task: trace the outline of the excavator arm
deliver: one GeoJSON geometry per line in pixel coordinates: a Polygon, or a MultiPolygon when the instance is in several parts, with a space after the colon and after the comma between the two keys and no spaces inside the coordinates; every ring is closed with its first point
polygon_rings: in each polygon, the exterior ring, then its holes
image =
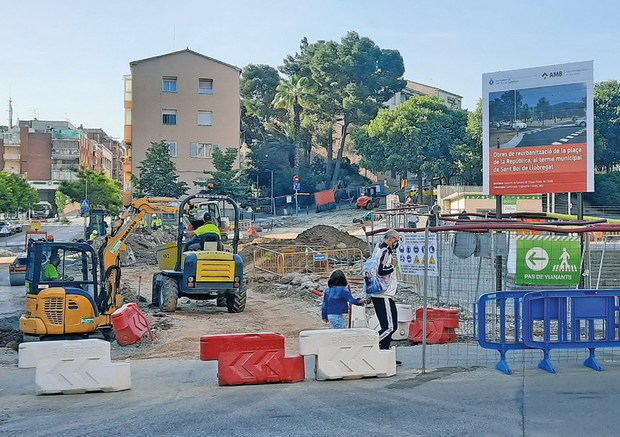
{"type": "Polygon", "coordinates": [[[112,235],[107,238],[103,250],[103,271],[105,272],[109,267],[118,265],[119,257],[121,252],[126,249],[126,240],[144,218],[147,214],[160,213],[178,213],[178,207],[172,203],[176,202],[173,198],[159,197],[149,197],[137,199],[130,204],[122,213],[118,222],[113,226],[112,235]]]}

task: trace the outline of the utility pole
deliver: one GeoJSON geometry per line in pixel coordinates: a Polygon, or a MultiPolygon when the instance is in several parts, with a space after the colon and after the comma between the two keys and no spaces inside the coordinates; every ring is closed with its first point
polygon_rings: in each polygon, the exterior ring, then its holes
{"type": "Polygon", "coordinates": [[[276,213],[275,205],[274,192],[274,175],[273,170],[270,170],[271,176],[271,199],[272,209],[272,213],[275,217],[276,213]]]}

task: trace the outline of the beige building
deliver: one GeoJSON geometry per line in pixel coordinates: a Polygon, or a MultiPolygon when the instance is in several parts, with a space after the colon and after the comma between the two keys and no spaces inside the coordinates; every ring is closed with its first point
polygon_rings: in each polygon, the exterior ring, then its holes
{"type": "Polygon", "coordinates": [[[150,143],[163,140],[168,143],[171,157],[184,181],[194,190],[194,182],[207,178],[203,171],[213,169],[212,151],[216,148],[240,148],[240,105],[239,82],[241,70],[234,66],[187,49],[129,63],[132,75],[125,76],[125,144],[128,152],[125,161],[125,171],[137,176],[139,172],[138,166],[145,156],[150,143]]]}
{"type": "Polygon", "coordinates": [[[386,103],[390,108],[402,103],[412,97],[426,95],[435,95],[445,102],[447,106],[457,109],[461,109],[462,96],[449,92],[439,88],[408,80],[407,79],[407,84],[404,89],[398,92],[389,100],[386,103]]]}

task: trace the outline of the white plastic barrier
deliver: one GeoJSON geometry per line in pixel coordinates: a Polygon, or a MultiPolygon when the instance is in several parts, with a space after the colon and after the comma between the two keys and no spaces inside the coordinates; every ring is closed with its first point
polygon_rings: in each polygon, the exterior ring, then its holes
{"type": "Polygon", "coordinates": [[[34,368],[40,360],[49,359],[95,358],[109,362],[111,358],[110,351],[110,343],[100,339],[87,339],[83,340],[70,340],[48,341],[27,342],[19,344],[18,365],[19,368],[34,368]]]}
{"type": "Polygon", "coordinates": [[[353,328],[351,329],[330,329],[301,331],[299,338],[300,355],[316,355],[315,375],[317,380],[346,379],[353,379],[376,376],[381,377],[393,376],[396,372],[395,350],[380,350],[378,344],[378,332],[367,328],[353,328]]]}
{"type": "Polygon", "coordinates": [[[105,391],[103,392],[126,390],[131,388],[130,362],[113,363],[110,359],[110,344],[104,340],[91,339],[87,340],[77,340],[21,343],[19,353],[19,368],[36,367],[35,380],[38,394],[69,393],[83,393],[91,391],[105,391]]]}
{"type": "MultiPolygon", "coordinates": [[[[351,328],[359,328],[366,327],[374,330],[378,332],[380,328],[379,322],[373,310],[372,315],[368,316],[365,307],[352,305],[351,308],[351,328]]],[[[411,305],[396,304],[397,309],[398,321],[397,328],[392,337],[393,340],[404,340],[408,339],[409,331],[409,325],[413,318],[413,313],[411,305]]]]}

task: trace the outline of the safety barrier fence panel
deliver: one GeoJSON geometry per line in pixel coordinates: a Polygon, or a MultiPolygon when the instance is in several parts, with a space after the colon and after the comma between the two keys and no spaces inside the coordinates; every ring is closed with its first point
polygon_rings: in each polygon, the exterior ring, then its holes
{"type": "Polygon", "coordinates": [[[528,293],[523,296],[523,341],[526,346],[541,349],[544,355],[538,367],[555,374],[555,369],[550,358],[550,350],[555,349],[566,349],[585,348],[589,349],[589,356],[583,364],[596,370],[603,370],[595,355],[596,348],[607,348],[620,346],[620,307],[618,303],[620,299],[620,290],[548,290],[528,293]]]}
{"type": "Polygon", "coordinates": [[[523,342],[522,332],[522,300],[527,291],[507,291],[483,294],[474,305],[474,338],[478,340],[480,347],[497,350],[500,354],[500,359],[495,368],[507,374],[512,373],[506,359],[506,354],[509,350],[528,349],[527,345],[523,342]]]}
{"type": "Polygon", "coordinates": [[[319,249],[307,247],[300,248],[296,247],[269,248],[257,246],[254,250],[254,269],[279,276],[291,273],[326,274],[338,268],[348,274],[359,275],[364,258],[362,251],[356,248],[340,249],[319,249]]]}

